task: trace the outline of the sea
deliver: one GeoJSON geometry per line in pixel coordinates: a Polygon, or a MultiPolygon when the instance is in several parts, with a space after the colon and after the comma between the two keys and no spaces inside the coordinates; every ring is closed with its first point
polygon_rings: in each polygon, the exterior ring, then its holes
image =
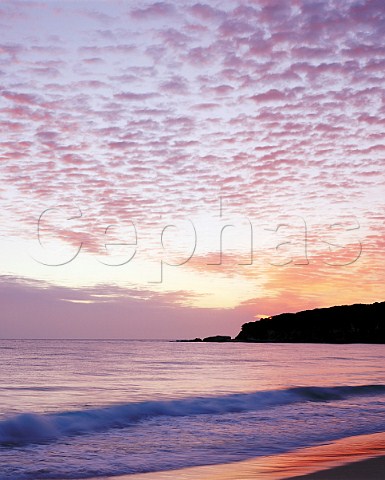
{"type": "Polygon", "coordinates": [[[263,457],[269,457],[350,437],[385,432],[385,347],[380,345],[269,344],[223,343],[184,343],[163,341],[80,340],[0,340],[0,480],[81,479],[176,470],[205,465],[220,465],[263,457]]]}

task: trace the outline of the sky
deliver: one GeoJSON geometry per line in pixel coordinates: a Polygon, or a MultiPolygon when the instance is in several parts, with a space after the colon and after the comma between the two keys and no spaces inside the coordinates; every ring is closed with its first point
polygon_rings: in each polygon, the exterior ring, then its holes
{"type": "Polygon", "coordinates": [[[243,323],[279,313],[343,304],[383,302],[385,235],[385,140],[385,3],[381,0],[265,0],[148,2],[118,1],[4,1],[0,5],[0,299],[0,338],[186,338],[219,334],[236,335],[243,323]]]}

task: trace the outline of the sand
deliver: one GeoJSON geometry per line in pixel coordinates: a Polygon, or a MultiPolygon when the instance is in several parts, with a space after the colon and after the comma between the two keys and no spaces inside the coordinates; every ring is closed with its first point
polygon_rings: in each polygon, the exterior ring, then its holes
{"type": "Polygon", "coordinates": [[[303,476],[292,477],[292,480],[349,480],[385,480],[385,456],[378,457],[369,459],[340,466],[330,469],[303,476]]]}
{"type": "Polygon", "coordinates": [[[260,457],[244,461],[227,464],[195,467],[162,472],[128,475],[116,477],[101,477],[105,480],[256,480],[279,480],[283,479],[322,480],[385,480],[385,432],[371,435],[364,435],[342,439],[328,444],[306,448],[289,453],[272,456],[260,457]]]}

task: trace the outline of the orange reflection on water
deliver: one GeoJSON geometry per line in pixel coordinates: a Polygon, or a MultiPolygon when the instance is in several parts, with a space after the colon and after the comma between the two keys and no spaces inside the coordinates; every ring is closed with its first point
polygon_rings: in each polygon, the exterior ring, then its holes
{"type": "Polygon", "coordinates": [[[254,459],[235,463],[189,468],[178,470],[151,473],[147,474],[128,475],[121,477],[114,477],[115,480],[270,480],[287,479],[327,469],[341,465],[385,454],[385,433],[371,434],[346,438],[329,444],[307,448],[290,453],[273,456],[261,457],[254,459]]]}

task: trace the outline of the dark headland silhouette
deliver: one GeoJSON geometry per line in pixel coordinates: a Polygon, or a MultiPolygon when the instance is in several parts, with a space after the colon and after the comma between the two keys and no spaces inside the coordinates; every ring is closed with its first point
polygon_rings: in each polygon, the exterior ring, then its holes
{"type": "Polygon", "coordinates": [[[359,304],[338,306],[301,311],[296,313],[285,313],[243,324],[239,334],[233,339],[228,336],[221,336],[207,337],[202,340],[198,338],[189,341],[222,342],[285,343],[366,343],[381,344],[385,343],[385,302],[370,304],[359,304]]]}

